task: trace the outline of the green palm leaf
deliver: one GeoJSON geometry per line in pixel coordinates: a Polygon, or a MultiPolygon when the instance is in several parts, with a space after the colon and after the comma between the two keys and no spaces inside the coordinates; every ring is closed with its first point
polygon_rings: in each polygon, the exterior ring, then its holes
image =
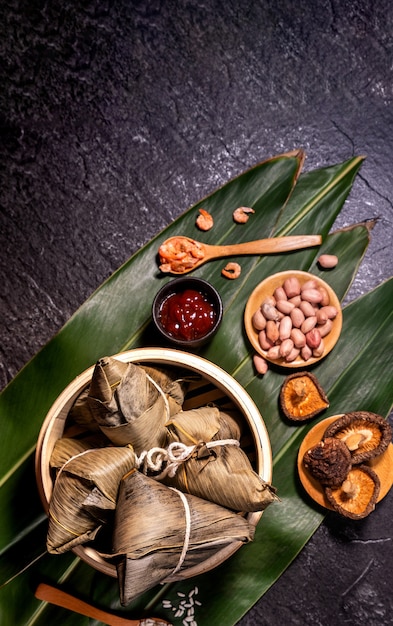
{"type": "MultiPolygon", "coordinates": [[[[0,591],[1,616],[8,623],[48,624],[54,609],[39,604],[27,590],[43,575],[54,581],[65,581],[75,593],[91,597],[108,606],[118,606],[117,582],[93,570],[70,555],[55,557],[45,554],[46,521],[34,486],[34,446],[45,414],[61,390],[78,374],[102,356],[130,348],[155,344],[150,321],[152,295],[167,278],[160,275],[156,262],[157,247],[167,237],[176,233],[195,236],[196,209],[202,206],[215,217],[215,228],[197,238],[209,243],[244,241],[273,235],[321,233],[324,237],[322,250],[338,254],[340,261],[339,270],[322,274],[342,299],[346,295],[368,244],[369,230],[365,224],[327,235],[348,195],[362,159],[354,158],[337,165],[300,175],[304,154],[300,151],[270,159],[243,173],[190,209],[135,255],[99,288],[61,330],[12,381],[0,396],[3,450],[0,456],[0,584],[10,581],[0,591]],[[232,211],[241,205],[254,207],[257,213],[242,227],[233,224],[232,211]]],[[[219,333],[201,353],[234,375],[258,404],[269,431],[274,457],[274,484],[278,487],[281,503],[266,510],[258,529],[255,542],[243,548],[217,571],[186,582],[163,587],[141,597],[127,610],[130,614],[147,606],[178,624],[171,611],[163,612],[160,600],[162,596],[174,606],[196,586],[201,607],[196,617],[199,626],[212,623],[233,624],[250,608],[288,566],[321,522],[324,515],[305,499],[297,483],[295,468],[297,450],[308,427],[288,426],[279,415],[277,398],[285,373],[272,369],[262,378],[255,376],[251,359],[252,353],[243,329],[242,317],[247,298],[256,285],[269,274],[287,269],[304,269],[322,275],[316,264],[319,248],[282,255],[242,258],[242,276],[235,282],[221,278],[219,262],[208,263],[195,272],[215,285],[223,296],[225,315],[219,333]]],[[[387,416],[391,407],[392,336],[389,326],[391,313],[392,281],[387,282],[344,309],[344,331],[334,351],[314,369],[329,396],[332,413],[365,408],[387,416]]],[[[86,624],[86,619],[72,615],[66,623],[86,624]]]]}

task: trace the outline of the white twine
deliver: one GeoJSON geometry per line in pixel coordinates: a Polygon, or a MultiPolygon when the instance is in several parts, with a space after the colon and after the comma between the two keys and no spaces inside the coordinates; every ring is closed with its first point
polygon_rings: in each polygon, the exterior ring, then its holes
{"type": "Polygon", "coordinates": [[[170,413],[169,402],[167,396],[163,391],[163,390],[155,380],[146,372],[145,373],[146,377],[150,382],[157,390],[164,400],[165,410],[167,417],[171,416],[170,415],[170,413]]]}
{"type": "MultiPolygon", "coordinates": [[[[143,451],[139,457],[136,457],[136,462],[138,469],[142,467],[145,474],[150,470],[157,473],[161,470],[160,474],[154,477],[157,481],[167,476],[174,477],[179,466],[190,458],[195,451],[202,446],[198,444],[190,446],[180,442],[173,442],[166,448],[154,447],[147,451],[143,451]],[[165,468],[161,469],[166,462],[165,468]]],[[[224,440],[211,441],[201,445],[208,449],[219,446],[230,445],[240,446],[239,440],[233,439],[226,439],[224,440]]]]}
{"type": "Polygon", "coordinates": [[[191,533],[191,514],[189,504],[185,494],[175,488],[169,487],[172,490],[177,493],[180,497],[182,501],[184,507],[185,513],[185,518],[186,524],[185,535],[182,549],[177,566],[175,568],[172,573],[172,576],[177,573],[180,569],[185,559],[188,550],[190,537],[191,533]]]}

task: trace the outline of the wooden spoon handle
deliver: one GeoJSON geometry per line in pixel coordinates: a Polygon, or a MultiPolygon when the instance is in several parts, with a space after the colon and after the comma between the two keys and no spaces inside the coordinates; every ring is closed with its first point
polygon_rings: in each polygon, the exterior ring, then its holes
{"type": "Polygon", "coordinates": [[[100,609],[61,590],[44,583],[40,583],[36,589],[35,596],[39,599],[72,611],[100,621],[110,626],[143,626],[143,624],[152,624],[163,625],[168,623],[163,620],[151,618],[145,619],[129,619],[114,615],[110,613],[100,609]]]}
{"type": "Polygon", "coordinates": [[[244,255],[276,253],[300,249],[321,244],[322,238],[320,235],[301,235],[297,236],[292,236],[271,238],[231,245],[211,246],[206,246],[210,254],[221,256],[244,255]]]}

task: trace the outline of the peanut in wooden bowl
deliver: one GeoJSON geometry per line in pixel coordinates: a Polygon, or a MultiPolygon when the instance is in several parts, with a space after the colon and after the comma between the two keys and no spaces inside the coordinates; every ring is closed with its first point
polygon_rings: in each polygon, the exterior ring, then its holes
{"type": "MultiPolygon", "coordinates": [[[[271,483],[272,477],[272,454],[269,436],[263,419],[255,403],[241,385],[220,367],[201,357],[175,349],[157,348],[141,348],[112,355],[117,359],[124,362],[130,362],[161,367],[169,366],[183,368],[202,377],[185,400],[183,408],[190,409],[216,401],[226,401],[239,410],[244,418],[246,434],[249,439],[248,451],[254,468],[264,481],[271,483]]],[[[53,489],[53,477],[49,464],[52,452],[57,440],[67,434],[67,423],[69,410],[81,392],[88,387],[94,370],[94,365],[82,373],[67,386],[55,401],[44,420],[37,443],[35,472],[40,497],[45,510],[48,514],[50,500],[53,489]]],[[[180,572],[163,582],[170,582],[195,576],[215,568],[227,559],[242,546],[242,542],[238,541],[219,550],[203,562],[180,572]]],[[[93,547],[86,545],[75,547],[72,551],[84,561],[102,573],[117,578],[116,566],[100,555],[93,547]]],[[[251,525],[256,526],[262,515],[262,511],[247,513],[247,519],[251,525]]]]}
{"type": "Polygon", "coordinates": [[[254,289],[249,298],[246,305],[244,315],[244,322],[246,333],[251,344],[257,353],[264,357],[268,361],[281,367],[292,368],[307,367],[316,363],[325,357],[335,346],[339,338],[342,327],[342,312],[340,302],[335,292],[327,283],[317,276],[310,273],[297,270],[280,272],[270,276],[264,280],[254,289]],[[269,358],[266,350],[263,350],[258,339],[259,332],[254,328],[252,319],[254,314],[260,307],[265,298],[272,296],[276,288],[281,287],[286,279],[292,277],[296,277],[299,281],[301,285],[310,280],[315,280],[320,286],[325,288],[330,297],[330,304],[334,306],[337,310],[337,315],[333,321],[332,329],[329,334],[324,337],[325,350],[321,357],[311,357],[306,361],[299,356],[293,362],[287,362],[284,358],[274,359],[269,358]]]}
{"type": "MultiPolygon", "coordinates": [[[[304,466],[303,462],[303,458],[306,452],[320,441],[322,440],[326,428],[333,422],[343,415],[339,414],[327,418],[316,424],[308,433],[303,440],[298,452],[297,463],[298,474],[303,487],[310,497],[318,504],[327,509],[334,510],[325,496],[324,489],[320,482],[313,477],[304,466]]],[[[392,487],[393,483],[393,444],[390,444],[386,450],[379,456],[369,460],[367,464],[373,469],[380,479],[380,490],[377,502],[383,499],[392,487]]]]}

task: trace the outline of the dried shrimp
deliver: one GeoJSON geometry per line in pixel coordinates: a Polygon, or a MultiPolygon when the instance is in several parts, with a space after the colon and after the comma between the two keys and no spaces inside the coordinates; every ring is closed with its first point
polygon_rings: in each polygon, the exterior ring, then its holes
{"type": "Polygon", "coordinates": [[[173,237],[162,244],[159,249],[160,269],[163,272],[183,272],[191,268],[200,260],[204,258],[205,254],[203,247],[201,244],[193,240],[182,237],[173,237]]]}
{"type": "Polygon", "coordinates": [[[243,224],[247,222],[251,214],[255,213],[254,209],[247,207],[238,207],[233,213],[233,218],[236,223],[243,224]]]}
{"type": "Polygon", "coordinates": [[[207,231],[211,229],[213,227],[214,223],[213,217],[205,210],[201,208],[199,211],[200,215],[198,216],[196,220],[196,224],[199,229],[203,231],[207,231]]]}
{"type": "Polygon", "coordinates": [[[232,262],[230,262],[222,269],[221,274],[225,277],[229,279],[235,279],[239,277],[241,273],[241,267],[238,263],[232,262]]]}

